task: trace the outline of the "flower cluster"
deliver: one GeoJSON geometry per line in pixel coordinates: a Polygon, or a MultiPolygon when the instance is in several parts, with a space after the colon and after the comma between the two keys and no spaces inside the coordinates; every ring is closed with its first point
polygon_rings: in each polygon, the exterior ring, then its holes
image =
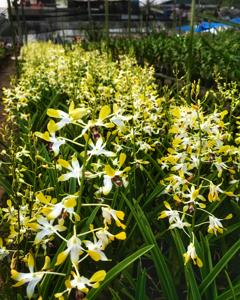
{"type": "MultiPolygon", "coordinates": [[[[211,209],[208,208],[212,203],[222,201],[226,196],[238,200],[239,195],[232,192],[237,189],[239,182],[237,178],[239,171],[239,148],[227,143],[229,139],[229,134],[224,118],[228,113],[226,110],[220,113],[215,110],[213,113],[205,115],[202,110],[200,104],[197,105],[173,106],[170,111],[172,121],[169,130],[171,138],[170,146],[167,150],[167,155],[161,157],[158,161],[162,169],[167,171],[167,176],[161,180],[160,184],[164,186],[164,196],[173,200],[172,206],[165,200],[165,207],[168,209],[161,212],[159,218],[168,218],[170,226],[169,229],[177,228],[182,229],[190,238],[190,232],[202,226],[208,225],[207,232],[213,234],[223,233],[224,228],[221,220],[232,219],[232,213],[223,218],[218,218],[211,213],[211,209]],[[199,223],[195,222],[196,216],[203,213],[206,215],[206,221],[199,223]]],[[[188,247],[188,251],[184,256],[186,264],[191,258],[200,268],[202,264],[196,255],[193,241],[191,241],[188,247]]]]}

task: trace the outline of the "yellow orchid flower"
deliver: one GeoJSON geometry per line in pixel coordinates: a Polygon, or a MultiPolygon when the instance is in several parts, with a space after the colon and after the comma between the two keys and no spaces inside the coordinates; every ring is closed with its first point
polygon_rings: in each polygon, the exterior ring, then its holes
{"type": "Polygon", "coordinates": [[[18,287],[28,282],[27,287],[27,296],[30,300],[33,297],[34,291],[37,284],[41,281],[43,277],[46,273],[44,270],[49,263],[49,258],[50,257],[46,256],[44,266],[41,271],[35,272],[34,273],[34,268],[35,264],[34,259],[31,253],[29,253],[28,256],[27,261],[27,265],[29,269],[30,273],[21,273],[17,271],[14,269],[11,270],[11,278],[18,282],[14,285],[12,286],[17,287],[18,287]]]}
{"type": "Polygon", "coordinates": [[[58,254],[56,264],[54,265],[59,265],[63,263],[66,259],[69,254],[70,254],[70,258],[73,265],[77,266],[78,264],[79,258],[82,253],[83,253],[84,249],[82,248],[82,244],[81,240],[77,237],[76,233],[76,229],[74,225],[74,233],[72,237],[67,241],[67,249],[58,254]]]}
{"type": "Polygon", "coordinates": [[[117,226],[122,228],[124,229],[127,227],[119,220],[123,220],[125,215],[123,211],[119,211],[115,210],[110,207],[102,207],[102,215],[104,219],[104,223],[107,224],[111,224],[112,219],[114,219],[116,223],[117,226]]]}
{"type": "Polygon", "coordinates": [[[69,170],[70,172],[67,173],[62,175],[58,178],[58,181],[66,181],[70,179],[71,178],[76,178],[78,182],[79,186],[80,184],[80,179],[82,176],[82,167],[80,167],[80,165],[76,156],[74,154],[71,161],[71,164],[67,161],[63,159],[59,159],[58,162],[59,165],[69,170]]]}
{"type": "Polygon", "coordinates": [[[187,251],[187,252],[183,254],[184,260],[184,265],[186,265],[190,260],[191,259],[195,265],[197,265],[200,269],[203,265],[203,264],[200,258],[197,256],[196,251],[194,244],[194,243],[191,242],[188,246],[187,251]]]}
{"type": "Polygon", "coordinates": [[[35,132],[35,135],[40,138],[45,140],[46,141],[51,143],[51,148],[53,151],[55,156],[57,156],[59,154],[60,148],[61,145],[65,144],[65,140],[64,139],[60,137],[56,137],[55,132],[59,129],[55,122],[52,120],[50,120],[47,127],[48,127],[48,131],[47,131],[44,133],[39,132],[35,132]]]}
{"type": "Polygon", "coordinates": [[[88,112],[89,111],[85,108],[75,108],[74,106],[74,102],[71,102],[69,108],[69,112],[67,113],[61,110],[51,109],[51,108],[47,110],[47,112],[48,116],[59,119],[61,119],[56,125],[58,129],[58,130],[62,128],[66,125],[72,123],[80,122],[83,116],[84,117],[88,112]]]}

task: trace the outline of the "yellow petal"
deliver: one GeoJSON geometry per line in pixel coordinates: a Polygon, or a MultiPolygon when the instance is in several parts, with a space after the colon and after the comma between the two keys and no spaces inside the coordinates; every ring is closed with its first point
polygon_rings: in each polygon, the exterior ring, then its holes
{"type": "Polygon", "coordinates": [[[65,282],[65,284],[66,288],[70,288],[71,289],[72,288],[71,283],[71,282],[68,278],[65,282]]]}
{"type": "Polygon", "coordinates": [[[45,197],[43,193],[41,192],[37,194],[36,195],[37,200],[45,204],[47,204],[51,201],[48,201],[52,198],[49,198],[45,197]]]}
{"type": "Polygon", "coordinates": [[[218,227],[218,229],[217,227],[218,232],[222,234],[223,232],[223,228],[218,227]]]}
{"type": "Polygon", "coordinates": [[[225,110],[224,111],[220,113],[221,120],[222,119],[223,119],[226,114],[227,116],[228,112],[229,111],[225,110]]]}
{"type": "Polygon", "coordinates": [[[189,262],[190,258],[190,257],[188,253],[184,253],[183,255],[184,259],[184,265],[185,265],[189,262]]]}
{"type": "Polygon", "coordinates": [[[14,287],[18,287],[26,283],[26,280],[22,279],[24,280],[21,280],[12,286],[14,287]]]}
{"type": "Polygon", "coordinates": [[[167,209],[171,210],[171,208],[170,204],[166,201],[164,201],[164,205],[167,209]]]}
{"type": "Polygon", "coordinates": [[[39,132],[35,132],[35,135],[40,138],[46,140],[44,141],[48,141],[49,143],[50,139],[49,132],[47,132],[47,131],[43,133],[39,132]]]}
{"type": "Polygon", "coordinates": [[[126,225],[122,223],[118,220],[115,221],[117,226],[122,228],[123,229],[127,228],[126,227],[126,225]]]}
{"type": "Polygon", "coordinates": [[[123,220],[125,215],[123,211],[116,211],[116,213],[117,217],[121,220],[123,220]]]}
{"type": "Polygon", "coordinates": [[[115,235],[115,238],[119,240],[125,240],[126,238],[126,233],[123,231],[115,235]]]}
{"type": "Polygon", "coordinates": [[[199,189],[197,189],[193,191],[192,194],[192,199],[194,200],[198,197],[199,193],[199,189]]]}
{"type": "Polygon", "coordinates": [[[11,271],[11,278],[15,280],[18,280],[19,274],[20,273],[15,270],[13,268],[11,271]]]}
{"type": "Polygon", "coordinates": [[[52,120],[50,120],[47,126],[49,132],[52,134],[54,133],[59,129],[55,122],[52,120]]]}
{"type": "Polygon", "coordinates": [[[69,253],[68,249],[58,254],[56,264],[55,262],[55,266],[62,264],[66,259],[68,255],[68,251],[69,253]]]}
{"type": "Polygon", "coordinates": [[[50,258],[51,257],[47,256],[46,255],[44,265],[42,269],[43,270],[45,270],[49,267],[50,263],[50,258]]]}
{"type": "Polygon", "coordinates": [[[106,165],[104,169],[105,172],[108,176],[113,177],[114,177],[115,173],[115,171],[110,165],[106,165]]]}
{"type": "Polygon", "coordinates": [[[56,297],[54,298],[58,298],[60,300],[64,300],[64,296],[63,298],[62,293],[57,293],[53,295],[56,297]]]}
{"type": "Polygon", "coordinates": [[[119,166],[121,167],[124,163],[126,159],[126,154],[125,153],[121,153],[119,157],[119,166]]]}
{"type": "Polygon", "coordinates": [[[231,191],[226,191],[224,192],[227,196],[231,196],[229,197],[234,196],[234,193],[231,191]]]}
{"type": "Polygon", "coordinates": [[[91,258],[95,261],[99,261],[101,257],[99,253],[95,252],[96,251],[89,250],[88,253],[91,258]]]}
{"type": "Polygon", "coordinates": [[[70,113],[70,116],[75,120],[81,120],[83,116],[85,116],[87,112],[88,111],[84,108],[78,108],[74,110],[70,113]]]}
{"type": "Polygon", "coordinates": [[[41,211],[41,213],[42,213],[46,216],[50,218],[49,215],[53,210],[53,208],[51,207],[43,207],[41,211]]]}
{"type": "Polygon", "coordinates": [[[69,108],[69,113],[73,112],[75,108],[75,105],[73,101],[71,101],[69,108]]]}
{"type": "Polygon", "coordinates": [[[61,118],[61,111],[59,110],[52,109],[48,109],[47,111],[47,115],[51,117],[57,118],[61,118]]]}
{"type": "Polygon", "coordinates": [[[166,211],[162,211],[160,214],[159,219],[162,219],[168,217],[168,214],[167,216],[166,211]]]}
{"type": "Polygon", "coordinates": [[[31,228],[33,230],[37,231],[39,228],[39,224],[37,223],[28,223],[27,226],[31,228]]]}
{"type": "Polygon", "coordinates": [[[34,265],[34,259],[31,253],[29,253],[28,258],[28,262],[27,263],[29,268],[33,269],[34,265]]]}
{"type": "Polygon", "coordinates": [[[227,220],[232,219],[233,215],[231,213],[227,215],[224,219],[227,220]]]}
{"type": "Polygon", "coordinates": [[[76,206],[77,204],[77,202],[75,198],[69,198],[65,200],[64,201],[64,207],[68,208],[72,208],[76,206]]]}
{"type": "Polygon", "coordinates": [[[98,288],[100,286],[99,282],[95,282],[97,283],[92,284],[93,289],[94,288],[98,288]]]}
{"type": "Polygon", "coordinates": [[[96,272],[95,272],[90,279],[90,282],[99,282],[104,280],[106,275],[106,271],[105,270],[101,270],[96,272]]]}
{"type": "Polygon", "coordinates": [[[206,205],[202,203],[199,203],[199,207],[204,209],[205,207],[206,209],[206,205]]]}
{"type": "Polygon", "coordinates": [[[200,269],[203,265],[202,261],[198,256],[196,259],[197,265],[200,269]]]}
{"type": "Polygon", "coordinates": [[[67,161],[63,159],[58,159],[58,164],[59,164],[65,168],[67,168],[67,169],[71,167],[68,161],[67,161]]]}
{"type": "Polygon", "coordinates": [[[111,108],[107,105],[106,105],[102,107],[99,114],[99,119],[102,120],[106,119],[107,117],[111,112],[111,108]]]}

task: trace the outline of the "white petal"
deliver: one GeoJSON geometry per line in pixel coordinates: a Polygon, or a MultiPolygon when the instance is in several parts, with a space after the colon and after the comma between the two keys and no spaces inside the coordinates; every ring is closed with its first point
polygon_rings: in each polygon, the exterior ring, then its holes
{"type": "Polygon", "coordinates": [[[111,192],[112,186],[112,181],[110,177],[108,176],[104,176],[104,185],[102,191],[103,189],[103,194],[105,195],[109,194],[110,190],[111,192]]]}
{"type": "Polygon", "coordinates": [[[34,293],[35,286],[36,286],[41,279],[42,279],[43,275],[34,275],[38,277],[37,278],[32,280],[33,281],[30,281],[27,287],[27,296],[30,300],[31,299],[34,293]]]}

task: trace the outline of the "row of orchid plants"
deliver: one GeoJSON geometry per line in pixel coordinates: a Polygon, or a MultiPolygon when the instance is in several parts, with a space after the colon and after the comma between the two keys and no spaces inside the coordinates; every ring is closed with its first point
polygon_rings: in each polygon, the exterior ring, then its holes
{"type": "MultiPolygon", "coordinates": [[[[147,299],[151,299],[153,290],[167,299],[179,299],[177,295],[189,293],[190,300],[196,292],[193,287],[200,283],[198,266],[201,270],[202,282],[208,271],[211,275],[215,243],[221,235],[228,237],[238,226],[236,212],[238,212],[240,157],[238,126],[239,97],[235,97],[238,87],[219,85],[218,90],[201,96],[199,83],[192,83],[190,97],[184,89],[174,97],[168,89],[160,96],[154,77],[154,69],[148,66],[140,67],[134,57],[124,56],[113,62],[107,53],[101,54],[97,51],[84,51],[79,44],[68,48],[48,43],[33,43],[23,48],[21,55],[21,77],[16,85],[4,91],[4,102],[7,122],[3,128],[1,158],[1,183],[6,192],[1,202],[0,249],[2,286],[24,287],[17,292],[19,297],[31,299],[95,299],[93,289],[100,290],[111,274],[110,266],[119,265],[116,275],[129,267],[130,262],[118,265],[120,259],[125,261],[129,255],[146,244],[150,247],[135,256],[131,263],[148,251],[147,260],[153,263],[161,276],[173,276],[176,263],[171,264],[168,260],[173,258],[182,269],[180,278],[181,292],[176,291],[176,283],[169,287],[164,287],[164,283],[151,278],[151,292],[146,291],[147,299]],[[206,105],[207,101],[227,95],[233,99],[229,107],[206,105]],[[200,241],[204,237],[213,244],[212,252],[208,252],[208,259],[200,241]],[[143,214],[151,227],[141,232],[142,220],[136,210],[143,214]],[[160,269],[156,256],[164,260],[169,272],[160,269]],[[146,238],[147,230],[156,236],[152,241],[146,238]],[[193,274],[188,288],[188,274],[193,274]],[[172,254],[176,247],[178,255],[172,254]],[[230,89],[236,91],[231,96],[230,89]],[[172,238],[167,235],[170,230],[172,238]]],[[[108,291],[100,293],[100,297],[119,299],[109,284],[108,291]]],[[[123,282],[130,280],[132,289],[138,287],[127,276],[121,275],[123,282]]],[[[216,279],[232,256],[217,274],[214,270],[210,284],[216,279]]],[[[203,287],[199,292],[199,299],[206,296],[208,291],[203,287]]],[[[122,297],[132,299],[128,291],[122,297]]],[[[133,269],[131,275],[137,277],[138,272],[133,269]]],[[[234,238],[230,235],[230,240],[235,242],[234,238]]]]}

